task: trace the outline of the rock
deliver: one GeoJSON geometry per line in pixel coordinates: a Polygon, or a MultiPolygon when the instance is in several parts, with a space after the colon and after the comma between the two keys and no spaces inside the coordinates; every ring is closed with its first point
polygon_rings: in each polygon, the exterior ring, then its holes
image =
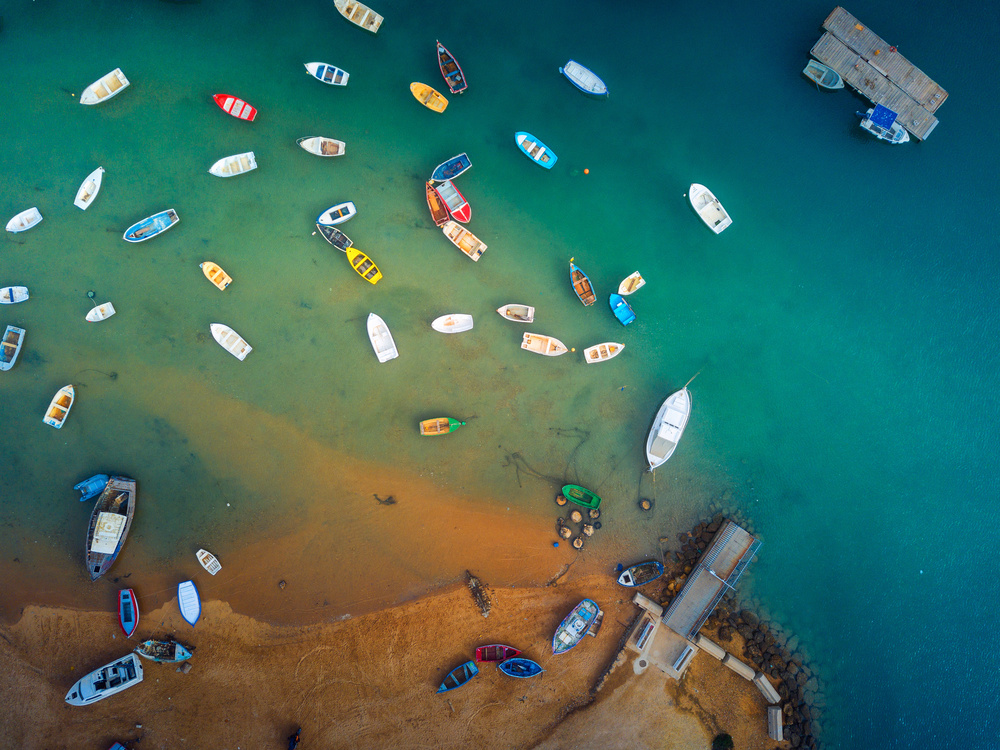
{"type": "Polygon", "coordinates": [[[753,628],[757,628],[759,624],[759,619],[752,611],[745,609],[740,612],[740,617],[742,621],[753,628]]]}
{"type": "Polygon", "coordinates": [[[764,635],[759,631],[755,631],[753,635],[753,640],[759,647],[763,644],[764,640],[764,635]]]}
{"type": "Polygon", "coordinates": [[[287,584],[284,580],[279,580],[278,585],[279,589],[284,590],[287,584]]]}
{"type": "Polygon", "coordinates": [[[705,531],[700,534],[699,539],[706,545],[711,542],[714,536],[711,532],[705,531]]]}
{"type": "Polygon", "coordinates": [[[801,672],[795,675],[795,680],[800,687],[804,687],[808,680],[805,674],[801,672]]]}
{"type": "Polygon", "coordinates": [[[732,629],[729,625],[724,625],[719,628],[718,633],[718,638],[722,641],[727,642],[731,639],[732,635],[732,629]]]}
{"type": "MultiPolygon", "coordinates": [[[[749,642],[752,638],[753,632],[751,628],[744,623],[740,623],[736,628],[737,632],[746,640],[749,642]]],[[[805,679],[803,675],[803,685],[805,681],[805,679]]]]}
{"type": "Polygon", "coordinates": [[[683,545],[688,541],[689,535],[687,532],[683,532],[678,535],[678,541],[683,545]]]}
{"type": "Polygon", "coordinates": [[[717,532],[721,526],[721,521],[717,519],[713,519],[706,528],[706,530],[713,534],[717,532]]]}

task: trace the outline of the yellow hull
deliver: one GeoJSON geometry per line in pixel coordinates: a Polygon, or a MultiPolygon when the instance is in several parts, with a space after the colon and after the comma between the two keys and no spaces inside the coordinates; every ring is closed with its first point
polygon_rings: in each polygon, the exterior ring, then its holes
{"type": "Polygon", "coordinates": [[[410,91],[419,102],[428,108],[436,112],[443,113],[448,105],[448,100],[441,94],[428,85],[417,82],[410,83],[410,91]]]}
{"type": "Polygon", "coordinates": [[[232,278],[216,263],[210,261],[206,261],[200,264],[204,274],[215,286],[221,290],[225,290],[228,285],[232,282],[232,278]]]}
{"type": "Polygon", "coordinates": [[[364,253],[353,247],[349,247],[345,252],[349,261],[356,272],[370,283],[374,285],[382,278],[382,274],[372,260],[364,253]]]}

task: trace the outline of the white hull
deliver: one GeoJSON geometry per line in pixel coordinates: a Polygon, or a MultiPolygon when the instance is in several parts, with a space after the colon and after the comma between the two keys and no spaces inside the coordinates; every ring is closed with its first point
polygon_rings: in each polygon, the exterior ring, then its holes
{"type": "Polygon", "coordinates": [[[324,83],[331,85],[346,86],[349,79],[349,73],[335,66],[326,63],[318,62],[305,63],[305,66],[310,75],[324,83]]]}
{"type": "Polygon", "coordinates": [[[552,337],[529,333],[524,333],[522,339],[521,348],[545,356],[558,356],[566,353],[570,350],[560,341],[552,337]]]}
{"type": "Polygon", "coordinates": [[[199,562],[205,570],[213,576],[220,572],[222,568],[221,564],[213,554],[203,549],[199,549],[196,555],[199,562]]]}
{"type": "Polygon", "coordinates": [[[450,314],[435,319],[431,324],[432,328],[436,331],[443,333],[455,333],[467,331],[472,329],[474,325],[473,315],[464,314],[450,314]]]}
{"type": "Polygon", "coordinates": [[[42,216],[36,206],[16,214],[6,225],[6,230],[13,233],[17,233],[25,231],[35,226],[42,221],[42,216]]]}
{"type": "Polygon", "coordinates": [[[321,225],[332,226],[343,223],[354,217],[357,212],[356,206],[353,202],[349,201],[331,207],[322,213],[317,219],[316,223],[321,225]]]}
{"type": "Polygon", "coordinates": [[[15,326],[8,325],[0,342],[0,371],[8,371],[13,367],[23,344],[25,334],[26,330],[15,326]]]}
{"type": "Polygon", "coordinates": [[[80,103],[84,105],[93,105],[110,99],[122,92],[131,84],[119,67],[112,71],[90,85],[84,90],[80,97],[80,103]]]}
{"type": "Polygon", "coordinates": [[[90,322],[100,322],[116,314],[116,310],[111,302],[108,302],[95,307],[87,313],[86,320],[90,322]]]}
{"type": "Polygon", "coordinates": [[[298,145],[308,152],[321,157],[328,157],[341,156],[346,153],[346,144],[342,141],[330,138],[320,136],[302,138],[297,141],[298,145]]]}
{"type": "Polygon", "coordinates": [[[585,362],[589,364],[603,362],[612,359],[622,352],[625,347],[624,343],[610,342],[605,342],[600,344],[595,345],[584,350],[585,362]]]}
{"type": "Polygon", "coordinates": [[[110,663],[90,673],[76,682],[67,694],[65,699],[68,704],[78,706],[90,705],[139,683],[143,680],[143,668],[137,655],[132,653],[127,656],[110,663]]]}
{"type": "Polygon", "coordinates": [[[57,392],[50,403],[48,410],[43,418],[43,422],[57,429],[61,429],[72,407],[75,400],[75,389],[73,385],[66,385],[57,392]]]}
{"type": "Polygon", "coordinates": [[[201,611],[201,604],[199,595],[194,583],[190,580],[178,584],[178,602],[180,611],[185,621],[194,626],[200,617],[201,611]]]}
{"type": "Polygon", "coordinates": [[[625,296],[630,295],[645,285],[645,281],[638,271],[632,273],[621,282],[618,288],[618,294],[625,296]]]}
{"type": "Polygon", "coordinates": [[[704,222],[714,233],[719,234],[732,224],[732,219],[719,201],[707,187],[694,182],[689,189],[689,199],[692,206],[704,222]]]}
{"type": "Polygon", "coordinates": [[[351,22],[373,33],[377,33],[383,21],[383,17],[366,5],[355,0],[335,0],[335,6],[340,13],[351,22]]]}
{"type": "Polygon", "coordinates": [[[509,304],[497,309],[497,313],[506,319],[514,322],[527,323],[532,323],[534,319],[535,308],[530,306],[518,304],[509,304]]]}
{"type": "Polygon", "coordinates": [[[372,313],[367,318],[367,329],[370,340],[379,362],[383,363],[399,356],[394,340],[387,326],[382,318],[376,314],[372,313]]]}
{"type": "Polygon", "coordinates": [[[257,168],[254,152],[251,151],[226,157],[219,160],[210,168],[209,172],[218,177],[226,178],[245,173],[253,170],[257,168]]]}
{"type": "Polygon", "coordinates": [[[0,304],[13,304],[22,302],[29,299],[28,287],[22,286],[13,286],[0,289],[0,304]]]}
{"type": "Polygon", "coordinates": [[[97,167],[84,181],[81,185],[75,197],[74,204],[83,210],[86,210],[97,196],[101,188],[104,170],[104,167],[97,167]]]}
{"type": "Polygon", "coordinates": [[[560,72],[564,75],[578,88],[587,93],[598,95],[607,95],[608,91],[606,85],[599,77],[586,67],[570,59],[563,68],[559,68],[560,72]]]}
{"type": "Polygon", "coordinates": [[[683,433],[691,413],[692,403],[690,393],[686,387],[669,396],[661,406],[655,418],[646,442],[646,456],[651,470],[663,464],[672,456],[683,433]]]}
{"type": "Polygon", "coordinates": [[[243,361],[253,348],[240,336],[232,329],[224,324],[212,323],[210,327],[213,336],[217,342],[239,360],[243,361]]]}

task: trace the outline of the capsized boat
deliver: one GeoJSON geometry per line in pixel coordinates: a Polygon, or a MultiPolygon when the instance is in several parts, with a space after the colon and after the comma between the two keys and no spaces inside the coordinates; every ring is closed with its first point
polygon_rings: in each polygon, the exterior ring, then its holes
{"type": "Polygon", "coordinates": [[[460,427],[466,425],[466,423],[452,418],[444,417],[439,418],[434,418],[421,421],[419,427],[420,435],[431,436],[443,435],[454,431],[460,427]]]}
{"type": "Polygon", "coordinates": [[[131,638],[137,628],[139,616],[139,610],[136,597],[133,589],[124,589],[119,591],[119,621],[126,638],[131,638]]]}
{"type": "Polygon", "coordinates": [[[610,342],[604,342],[584,349],[585,363],[597,363],[607,361],[621,353],[625,347],[624,343],[610,342]]]}
{"type": "Polygon", "coordinates": [[[567,484],[562,487],[561,491],[563,496],[568,500],[582,507],[590,509],[597,509],[603,500],[597,494],[590,490],[580,486],[572,484],[567,484]]]}
{"type": "Polygon", "coordinates": [[[346,252],[347,249],[352,246],[353,242],[349,237],[338,228],[331,226],[316,224],[317,228],[325,240],[342,252],[346,252]]]}
{"type": "Polygon", "coordinates": [[[515,648],[500,644],[486,645],[488,646],[477,647],[475,653],[477,662],[501,662],[520,655],[521,651],[515,648]]]}
{"type": "Polygon", "coordinates": [[[197,589],[192,579],[178,584],[178,602],[180,611],[183,619],[193,627],[200,617],[201,611],[201,604],[199,594],[197,589]]]}
{"type": "Polygon", "coordinates": [[[624,325],[628,325],[636,319],[636,315],[627,301],[620,294],[611,294],[609,298],[610,308],[618,320],[624,325]]]}
{"type": "Polygon", "coordinates": [[[212,96],[214,100],[220,108],[238,119],[249,121],[253,121],[257,115],[257,110],[253,106],[238,98],[231,95],[219,93],[212,96]]]}
{"type": "Polygon", "coordinates": [[[448,105],[448,100],[444,96],[428,85],[420,82],[412,82],[410,85],[410,90],[414,97],[422,104],[433,111],[440,113],[444,112],[448,105]]]}
{"type": "Polygon", "coordinates": [[[32,207],[19,213],[9,220],[6,226],[6,230],[13,233],[17,233],[26,231],[41,222],[43,218],[37,207],[32,207]]]}
{"type": "Polygon", "coordinates": [[[372,259],[371,259],[363,252],[352,246],[345,250],[347,258],[354,270],[364,279],[373,285],[382,279],[382,274],[372,259]]]}
{"type": "Polygon", "coordinates": [[[829,90],[844,89],[844,83],[839,73],[832,68],[815,60],[809,60],[803,71],[805,75],[821,87],[829,90]]]}
{"type": "Polygon", "coordinates": [[[202,566],[208,572],[213,576],[220,572],[222,568],[221,564],[215,556],[210,552],[204,549],[199,549],[196,555],[198,561],[202,566]]]}
{"type": "Polygon", "coordinates": [[[27,286],[12,286],[0,289],[0,304],[14,304],[29,300],[29,292],[27,286]]]}
{"type": "Polygon", "coordinates": [[[83,502],[99,495],[106,487],[111,478],[108,474],[98,474],[73,486],[73,490],[79,490],[81,494],[80,501],[83,502]]]}
{"type": "Polygon", "coordinates": [[[589,278],[582,270],[573,263],[574,258],[570,258],[570,276],[574,291],[584,306],[590,306],[597,300],[589,278]]]}
{"type": "Polygon", "coordinates": [[[126,540],[133,519],[137,496],[137,485],[134,479],[115,476],[110,479],[94,505],[89,522],[85,551],[85,562],[92,581],[96,580],[105,574],[112,567],[126,540]]]}
{"type": "Polygon", "coordinates": [[[692,206],[703,221],[714,233],[719,234],[732,224],[732,219],[715,195],[704,185],[694,183],[689,186],[688,198],[692,206]]]}
{"type": "Polygon", "coordinates": [[[563,74],[572,84],[585,93],[602,96],[608,96],[608,89],[604,82],[595,74],[591,70],[573,60],[569,60],[564,66],[559,68],[559,72],[563,74]]]}
{"type": "Polygon", "coordinates": [[[103,167],[99,167],[91,173],[85,179],[78,190],[74,200],[74,205],[85,211],[89,207],[100,191],[103,175],[105,171],[103,167]]]}
{"type": "Polygon", "coordinates": [[[436,691],[438,694],[450,691],[462,686],[468,682],[478,674],[479,670],[474,661],[470,660],[455,668],[449,673],[436,691]]]}
{"type": "Polygon", "coordinates": [[[102,304],[94,306],[86,315],[86,320],[89,322],[100,322],[116,314],[116,310],[111,302],[107,302],[102,304]]]}
{"type": "Polygon", "coordinates": [[[179,217],[174,209],[168,209],[137,222],[126,230],[123,237],[126,241],[136,243],[145,241],[169,229],[179,222],[179,217]]]}
{"type": "Polygon", "coordinates": [[[162,641],[151,639],[139,645],[134,652],[143,657],[156,662],[167,663],[180,662],[192,657],[192,650],[175,641],[162,641]]]}
{"type": "Polygon", "coordinates": [[[425,188],[427,205],[430,211],[432,219],[437,226],[442,226],[448,221],[450,216],[447,208],[442,199],[435,189],[433,182],[427,181],[425,188]]]}
{"type": "Polygon", "coordinates": [[[198,265],[202,269],[205,276],[211,283],[221,290],[225,290],[232,281],[232,279],[219,265],[211,261],[204,261],[198,265]]]}
{"type": "Polygon", "coordinates": [[[302,148],[308,152],[321,157],[332,157],[346,154],[346,144],[342,141],[322,136],[314,136],[300,138],[295,142],[302,148]]]}
{"type": "Polygon", "coordinates": [[[464,93],[468,86],[463,71],[454,56],[438,41],[436,41],[436,46],[439,68],[449,89],[452,94],[459,94],[464,93]]]}
{"type": "Polygon", "coordinates": [[[351,201],[347,201],[330,207],[319,215],[315,222],[320,225],[336,225],[347,221],[358,213],[355,204],[351,201]]]}
{"type": "Polygon", "coordinates": [[[471,219],[471,206],[451,180],[445,180],[434,186],[434,189],[447,207],[452,218],[456,221],[463,223],[468,223],[471,219]]]}
{"type": "Polygon", "coordinates": [[[442,230],[446,237],[461,251],[474,261],[478,260],[487,248],[487,245],[467,229],[453,221],[448,221],[443,225],[442,230]]]}
{"type": "Polygon", "coordinates": [[[497,313],[506,319],[514,322],[527,323],[532,323],[534,319],[535,308],[527,305],[512,303],[503,306],[497,309],[497,313]]]}
{"type": "Polygon", "coordinates": [[[530,659],[519,657],[514,657],[506,660],[498,664],[498,669],[507,676],[518,678],[529,678],[538,675],[544,671],[540,665],[530,659]]]}
{"type": "Polygon", "coordinates": [[[210,326],[211,333],[217,342],[239,360],[243,361],[253,348],[237,333],[233,329],[226,325],[213,322],[210,326]]]}
{"type": "Polygon", "coordinates": [[[468,314],[451,314],[439,317],[432,321],[431,325],[434,330],[443,333],[455,333],[467,331],[472,329],[474,325],[473,316],[468,314]]]}
{"type": "Polygon", "coordinates": [[[862,118],[860,126],[874,135],[881,140],[885,140],[893,144],[901,144],[910,141],[908,132],[897,120],[897,113],[882,105],[877,105],[863,113],[859,112],[856,114],[862,118]]]}
{"type": "Polygon", "coordinates": [[[662,404],[654,420],[646,441],[646,456],[651,471],[662,464],[672,456],[687,424],[691,412],[692,402],[689,390],[685,387],[669,396],[662,404]]]}
{"type": "Polygon", "coordinates": [[[377,33],[383,21],[383,17],[374,11],[366,5],[355,0],[335,0],[335,6],[340,13],[348,20],[356,25],[373,33],[377,33]]]}
{"type": "Polygon", "coordinates": [[[248,172],[256,169],[258,165],[256,161],[254,152],[252,151],[221,158],[210,167],[209,173],[218,177],[227,178],[248,172]]]}
{"type": "Polygon", "coordinates": [[[309,73],[318,80],[329,85],[346,86],[349,79],[349,73],[338,67],[322,62],[311,62],[304,65],[309,73]]]}
{"type": "Polygon", "coordinates": [[[471,159],[464,152],[443,162],[436,167],[432,173],[431,180],[440,182],[453,179],[467,171],[472,167],[471,159]]]}
{"type": "Polygon", "coordinates": [[[79,102],[84,105],[94,105],[108,100],[119,94],[131,84],[120,68],[116,68],[85,88],[80,97],[79,102]]]}
{"type": "Polygon", "coordinates": [[[593,600],[585,599],[576,605],[556,629],[552,642],[553,654],[559,654],[564,653],[577,645],[592,626],[599,611],[599,607],[593,600]]]}
{"type": "Polygon", "coordinates": [[[382,318],[374,313],[370,313],[367,320],[367,330],[370,341],[380,363],[397,358],[399,354],[390,331],[382,318]]]}
{"type": "Polygon", "coordinates": [[[618,288],[618,295],[630,295],[645,285],[646,282],[638,271],[631,274],[622,281],[618,288]]]}
{"type": "Polygon", "coordinates": [[[58,429],[62,427],[68,414],[72,407],[75,399],[75,389],[73,385],[65,385],[54,396],[43,418],[43,422],[58,429]]]}
{"type": "Polygon", "coordinates": [[[535,137],[529,133],[522,131],[515,133],[515,141],[521,151],[530,159],[541,166],[547,169],[551,169],[559,158],[548,147],[535,137]]]}
{"type": "Polygon", "coordinates": [[[26,330],[12,325],[7,325],[3,338],[0,342],[0,371],[6,371],[11,369],[15,363],[22,346],[26,330]]]}
{"type": "Polygon", "coordinates": [[[553,337],[530,333],[524,333],[522,339],[521,348],[533,352],[547,356],[558,356],[566,353],[570,350],[560,341],[553,337]]]}
{"type": "Polygon", "coordinates": [[[628,587],[636,587],[644,585],[657,579],[664,574],[664,567],[662,563],[658,561],[649,561],[630,566],[621,573],[617,580],[620,585],[628,587]]]}
{"type": "Polygon", "coordinates": [[[94,671],[77,681],[67,694],[65,699],[68,704],[78,706],[89,705],[129,688],[143,680],[143,668],[136,654],[131,654],[116,660],[94,671]]]}

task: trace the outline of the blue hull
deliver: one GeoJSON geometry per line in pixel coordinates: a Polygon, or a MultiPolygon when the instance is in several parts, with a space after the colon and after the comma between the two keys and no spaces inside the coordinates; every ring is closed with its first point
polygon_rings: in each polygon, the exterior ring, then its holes
{"type": "Polygon", "coordinates": [[[623,325],[628,325],[636,319],[636,315],[628,303],[621,295],[611,293],[609,302],[610,306],[616,317],[623,325]]]}
{"type": "Polygon", "coordinates": [[[437,690],[438,694],[450,691],[462,686],[468,682],[480,672],[474,661],[470,660],[461,665],[450,672],[437,690]]]}
{"type": "Polygon", "coordinates": [[[465,152],[446,161],[436,167],[432,174],[431,179],[438,182],[442,182],[446,180],[454,179],[472,167],[471,160],[465,152]]]}
{"type": "Polygon", "coordinates": [[[501,662],[498,666],[499,670],[510,677],[521,678],[527,678],[535,676],[544,671],[537,663],[529,659],[519,657],[515,657],[501,662]]]}
{"type": "Polygon", "coordinates": [[[80,502],[83,502],[99,495],[105,488],[110,480],[110,475],[98,474],[74,486],[73,489],[81,492],[80,502]]]}
{"type": "Polygon", "coordinates": [[[518,147],[526,156],[537,164],[546,169],[551,169],[559,158],[543,143],[529,133],[524,131],[520,131],[515,134],[515,141],[518,147]],[[517,136],[524,136],[524,142],[530,142],[533,144],[530,149],[525,147],[522,143],[517,141],[517,136]]]}
{"type": "Polygon", "coordinates": [[[139,221],[127,229],[123,236],[126,241],[134,243],[146,241],[172,227],[180,220],[172,208],[139,221]]]}

